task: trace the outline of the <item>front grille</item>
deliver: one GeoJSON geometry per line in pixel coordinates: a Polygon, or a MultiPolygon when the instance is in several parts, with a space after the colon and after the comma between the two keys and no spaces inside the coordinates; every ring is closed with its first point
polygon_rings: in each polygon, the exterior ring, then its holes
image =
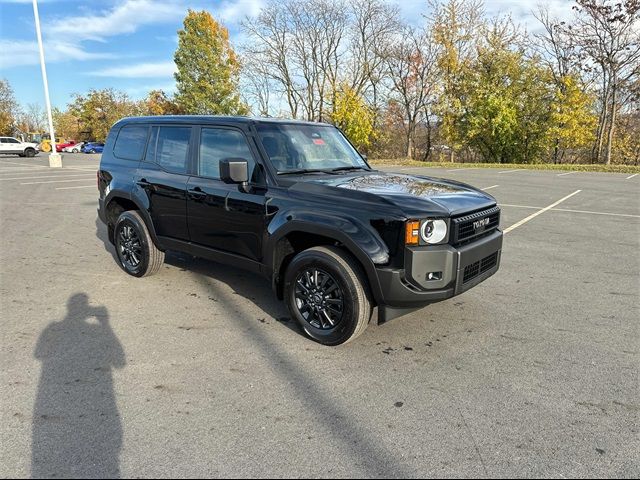
{"type": "Polygon", "coordinates": [[[464,284],[481,274],[487,271],[496,266],[498,257],[498,252],[494,252],[494,253],[465,267],[463,277],[463,284],[464,284]]]}
{"type": "Polygon", "coordinates": [[[451,240],[453,245],[458,245],[468,243],[472,240],[489,233],[498,228],[500,219],[500,208],[496,207],[460,217],[452,219],[452,236],[451,240]],[[488,223],[478,224],[485,219],[488,223]]]}

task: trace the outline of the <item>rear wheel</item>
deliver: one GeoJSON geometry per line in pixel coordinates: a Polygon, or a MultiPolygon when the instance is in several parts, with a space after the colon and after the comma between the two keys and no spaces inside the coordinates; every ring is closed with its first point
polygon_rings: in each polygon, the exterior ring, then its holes
{"type": "Polygon", "coordinates": [[[164,252],[157,249],[141,216],[137,211],[132,210],[121,213],[117,221],[114,230],[115,247],[121,268],[130,275],[138,277],[150,276],[158,271],[164,262],[164,252]]]}
{"type": "Polygon", "coordinates": [[[96,150],[95,149],[91,149],[90,151],[89,149],[89,153],[94,154],[96,153],[96,150]]]}
{"type": "Polygon", "coordinates": [[[333,346],[348,342],[358,337],[366,328],[371,317],[372,307],[365,276],[357,261],[345,251],[335,247],[313,247],[298,254],[292,261],[287,270],[285,277],[285,299],[292,315],[311,338],[325,345],[333,346]]]}
{"type": "Polygon", "coordinates": [[[77,153],[80,151],[78,149],[74,149],[73,148],[72,153],[77,153]]]}

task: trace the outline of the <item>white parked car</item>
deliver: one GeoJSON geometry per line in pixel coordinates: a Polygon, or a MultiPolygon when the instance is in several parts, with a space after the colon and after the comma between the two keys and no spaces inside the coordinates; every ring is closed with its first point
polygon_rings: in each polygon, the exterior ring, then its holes
{"type": "Polygon", "coordinates": [[[62,150],[63,152],[72,153],[80,153],[83,146],[85,142],[79,142],[72,145],[63,148],[62,150]]]}
{"type": "Polygon", "coordinates": [[[22,157],[32,157],[39,153],[39,147],[36,143],[22,142],[13,137],[0,137],[0,154],[7,154],[18,155],[22,157]]]}

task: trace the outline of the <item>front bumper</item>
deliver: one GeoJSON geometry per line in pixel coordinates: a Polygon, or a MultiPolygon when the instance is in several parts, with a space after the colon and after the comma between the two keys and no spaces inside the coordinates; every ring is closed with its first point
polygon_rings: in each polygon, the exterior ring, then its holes
{"type": "Polygon", "coordinates": [[[499,270],[503,233],[497,229],[495,232],[472,243],[456,248],[449,245],[426,247],[407,247],[405,259],[406,269],[376,268],[377,274],[383,297],[379,311],[380,322],[383,322],[435,302],[441,301],[462,293],[490,277],[499,270]],[[441,273],[440,277],[430,281],[427,276],[429,272],[441,273]]]}

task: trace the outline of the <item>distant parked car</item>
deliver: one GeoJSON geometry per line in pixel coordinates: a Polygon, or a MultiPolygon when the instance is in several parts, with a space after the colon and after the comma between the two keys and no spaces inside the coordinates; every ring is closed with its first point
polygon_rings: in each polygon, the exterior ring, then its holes
{"type": "Polygon", "coordinates": [[[77,143],[76,142],[72,140],[67,142],[56,143],[56,151],[59,153],[64,151],[64,148],[75,145],[77,143]]]}
{"type": "Polygon", "coordinates": [[[0,137],[0,154],[7,154],[18,155],[21,157],[32,157],[39,153],[39,148],[36,143],[22,142],[13,137],[0,137]]]}
{"type": "Polygon", "coordinates": [[[81,152],[82,147],[84,146],[85,142],[80,142],[67,146],[62,149],[63,152],[72,153],[77,153],[81,152]]]}
{"type": "Polygon", "coordinates": [[[84,153],[103,153],[104,143],[100,142],[89,142],[84,145],[83,146],[81,151],[84,153]]]}

